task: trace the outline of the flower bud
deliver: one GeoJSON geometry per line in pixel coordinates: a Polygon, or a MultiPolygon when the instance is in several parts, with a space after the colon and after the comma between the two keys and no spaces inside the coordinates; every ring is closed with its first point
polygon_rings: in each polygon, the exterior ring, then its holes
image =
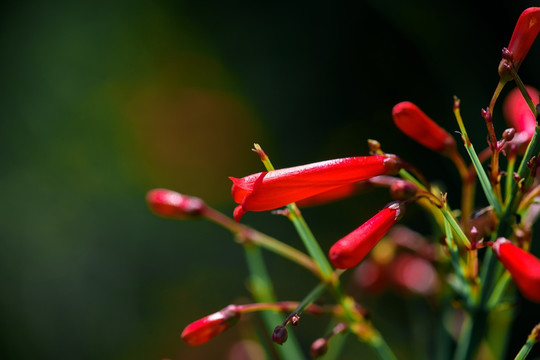
{"type": "Polygon", "coordinates": [[[310,353],[313,358],[317,358],[323,356],[328,350],[328,340],[324,338],[317,338],[312,344],[310,349],[310,353]]]}
{"type": "Polygon", "coordinates": [[[418,190],[418,186],[407,180],[399,179],[394,181],[391,185],[389,190],[391,195],[393,199],[400,200],[406,200],[410,199],[415,196],[418,190]]]}
{"type": "Polygon", "coordinates": [[[396,104],[392,111],[393,120],[397,127],[408,136],[422,145],[434,151],[446,154],[452,152],[457,147],[454,138],[446,131],[437,124],[421,110],[417,106],[411,102],[406,101],[396,104]]]}
{"type": "MultiPolygon", "coordinates": [[[[530,49],[540,30],[540,7],[532,7],[523,11],[518,20],[515,27],[509,44],[507,48],[513,60],[514,68],[517,70],[530,49]]],[[[503,64],[507,59],[503,59],[499,66],[499,73],[501,77],[505,77],[506,71],[503,64]]]]}
{"type": "Polygon", "coordinates": [[[286,328],[282,325],[277,325],[279,326],[276,326],[273,332],[272,337],[273,342],[277,343],[277,344],[281,345],[287,341],[288,337],[288,333],[286,328]]]}
{"type": "Polygon", "coordinates": [[[510,273],[518,288],[525,298],[535,302],[540,302],[540,260],[530,253],[518,247],[508,240],[504,238],[499,238],[493,243],[492,247],[494,252],[503,265],[510,273]]]}
{"type": "Polygon", "coordinates": [[[192,346],[196,346],[204,344],[236,323],[240,317],[240,313],[235,305],[229,305],[229,306],[217,312],[196,321],[188,325],[182,332],[181,337],[186,343],[192,346]]]}
{"type": "Polygon", "coordinates": [[[183,195],[171,190],[163,189],[153,189],[147,193],[146,200],[151,210],[157,215],[167,218],[183,219],[197,217],[201,215],[206,207],[205,203],[201,199],[194,197],[183,195]]]}
{"type": "Polygon", "coordinates": [[[398,221],[403,210],[403,206],[398,202],[393,202],[387,206],[373,217],[352,232],[336,242],[331,248],[329,252],[329,257],[331,262],[336,268],[345,269],[351,268],[359,264],[362,260],[397,221],[398,221]]]}

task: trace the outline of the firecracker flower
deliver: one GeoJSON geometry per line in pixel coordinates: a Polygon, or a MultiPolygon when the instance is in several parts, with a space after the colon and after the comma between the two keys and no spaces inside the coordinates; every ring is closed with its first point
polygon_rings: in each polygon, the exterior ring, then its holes
{"type": "Polygon", "coordinates": [[[456,149],[456,143],[453,137],[445,130],[438,125],[417,106],[413,102],[405,101],[397,104],[393,107],[392,114],[394,122],[401,131],[414,140],[424,146],[434,151],[445,154],[449,154],[456,149]]]}
{"type": "MultiPolygon", "coordinates": [[[[516,87],[508,93],[503,104],[503,113],[506,121],[516,132],[511,142],[520,145],[527,145],[530,141],[535,131],[536,125],[536,119],[518,87],[516,87]]],[[[525,86],[527,91],[534,103],[539,103],[540,92],[531,86],[525,86]]]]}
{"type": "Polygon", "coordinates": [[[240,313],[235,305],[230,305],[225,308],[217,312],[196,321],[188,325],[182,332],[181,337],[186,343],[192,346],[202,345],[229,328],[237,322],[240,317],[240,313]]]}
{"type": "MultiPolygon", "coordinates": [[[[514,67],[517,70],[521,64],[530,49],[540,30],[540,7],[532,7],[523,11],[518,20],[514,29],[511,39],[507,48],[510,52],[513,61],[514,67]]],[[[504,58],[499,66],[499,72],[503,77],[506,72],[503,66],[505,60],[504,58]]]]}
{"type": "Polygon", "coordinates": [[[329,252],[329,258],[333,266],[342,269],[349,269],[354,267],[360,263],[365,257],[390,229],[399,219],[403,212],[404,208],[402,203],[398,202],[392,202],[374,216],[355,230],[339,240],[332,246],[329,252]]]}
{"type": "Polygon", "coordinates": [[[530,253],[518,247],[508,240],[504,238],[499,238],[492,245],[493,250],[503,265],[509,272],[514,280],[518,288],[525,298],[535,302],[540,302],[540,260],[530,253]]]}
{"type": "Polygon", "coordinates": [[[184,219],[197,217],[203,214],[206,207],[205,203],[200,198],[183,195],[174,191],[165,189],[153,189],[148,192],[146,196],[146,200],[150,208],[155,214],[165,218],[184,219]]]}
{"type": "Polygon", "coordinates": [[[306,198],[340,187],[376,176],[386,174],[396,174],[403,166],[403,162],[394,155],[376,155],[371,156],[343,158],[319,162],[305,165],[258,173],[241,178],[229,177],[233,182],[232,195],[235,202],[239,204],[235,210],[234,217],[238,222],[246,211],[263,211],[275,209],[306,198]]]}

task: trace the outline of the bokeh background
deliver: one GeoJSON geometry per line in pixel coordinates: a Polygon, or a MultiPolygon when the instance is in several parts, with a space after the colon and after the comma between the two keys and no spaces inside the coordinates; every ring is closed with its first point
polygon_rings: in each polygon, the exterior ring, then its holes
{"type": "MultiPolygon", "coordinates": [[[[458,176],[449,162],[413,143],[393,127],[390,108],[401,100],[413,100],[450,132],[457,129],[451,110],[453,94],[462,98],[462,111],[474,143],[481,149],[485,144],[485,129],[479,110],[487,105],[498,79],[497,70],[501,48],[507,44],[519,13],[537,1],[494,2],[485,1],[369,0],[354,2],[271,1],[79,1],[31,1],[0,4],[0,190],[2,194],[0,224],[0,358],[8,359],[228,359],[231,346],[252,326],[247,323],[200,348],[188,348],[178,337],[185,324],[236,301],[247,301],[246,268],[242,251],[227,232],[203,221],[181,222],[158,218],[149,212],[143,199],[147,190],[161,186],[200,197],[223,212],[232,214],[229,176],[241,176],[261,170],[261,164],[250,150],[254,142],[260,143],[277,166],[284,167],[337,157],[367,154],[366,139],[379,139],[386,151],[397,153],[419,167],[429,179],[443,183],[452,202],[459,198],[458,176]]],[[[430,320],[420,311],[409,313],[401,307],[422,309],[427,305],[419,299],[398,300],[390,293],[386,302],[374,302],[374,320],[402,358],[419,358],[413,340],[429,342],[430,320]]],[[[327,207],[307,209],[304,214],[325,250],[390,200],[386,191],[376,191],[327,207]]],[[[315,283],[309,274],[272,255],[267,256],[279,299],[300,299],[315,283]]],[[[266,213],[249,213],[242,221],[297,246],[302,246],[286,220],[266,213]]],[[[520,299],[524,306],[512,325],[508,357],[513,357],[533,325],[540,321],[538,306],[520,299]]],[[[540,45],[536,44],[519,71],[526,82],[540,87],[540,45]]],[[[326,330],[326,320],[307,320],[296,332],[305,348],[326,330]]],[[[412,208],[403,220],[419,231],[425,231],[427,221],[419,209],[412,208]]],[[[370,350],[349,340],[347,358],[374,358],[370,350]]],[[[498,111],[494,125],[501,131],[505,128],[498,111]]]]}

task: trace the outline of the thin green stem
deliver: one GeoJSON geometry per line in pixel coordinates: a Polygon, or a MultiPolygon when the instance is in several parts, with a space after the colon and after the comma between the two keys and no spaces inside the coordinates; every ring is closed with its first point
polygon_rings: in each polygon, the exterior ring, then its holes
{"type": "Polygon", "coordinates": [[[464,142],[465,147],[469,155],[474,166],[481,185],[485,195],[489,203],[493,208],[496,214],[499,215],[503,212],[502,211],[500,203],[496,197],[490,181],[477,155],[471,142],[470,141],[464,125],[463,120],[460,113],[459,103],[459,99],[455,98],[454,107],[454,114],[458,123],[461,133],[462,138],[464,142]]]}
{"type": "Polygon", "coordinates": [[[497,100],[499,96],[507,81],[501,78],[498,83],[491,100],[489,106],[490,113],[493,114],[494,107],[497,100]]]}
{"type": "MultiPolygon", "coordinates": [[[[244,247],[250,275],[251,292],[256,302],[276,302],[272,282],[268,274],[260,248],[256,246],[248,246],[244,247]]],[[[275,347],[282,358],[290,360],[304,359],[299,343],[292,333],[289,337],[287,346],[280,347],[275,347]]],[[[277,313],[268,311],[263,311],[261,315],[267,331],[271,334],[275,326],[283,321],[283,316],[277,313]]]]}
{"type": "Polygon", "coordinates": [[[508,70],[509,70],[513,78],[521,92],[523,97],[527,103],[531,111],[534,115],[536,118],[538,115],[536,107],[527,91],[525,86],[514,67],[515,66],[509,66],[508,70]]]}
{"type": "Polygon", "coordinates": [[[471,244],[469,240],[459,225],[454,217],[446,206],[439,208],[445,219],[456,234],[461,244],[465,249],[469,249],[471,248],[471,244]]]}
{"type": "Polygon", "coordinates": [[[324,293],[328,286],[324,283],[320,283],[303,299],[293,312],[294,313],[299,315],[303,313],[306,308],[314,302],[324,293]]]}
{"type": "Polygon", "coordinates": [[[227,229],[237,236],[240,242],[250,242],[277,254],[307,269],[321,279],[323,278],[317,266],[311,258],[304,253],[294,248],[289,245],[269,236],[259,232],[251,228],[236,222],[222,213],[212,208],[207,207],[203,214],[206,218],[227,229]]]}
{"type": "Polygon", "coordinates": [[[385,360],[397,360],[397,358],[392,351],[388,346],[388,345],[380,335],[378,332],[376,335],[372,336],[371,341],[370,339],[369,344],[373,347],[380,359],[385,360]]]}
{"type": "Polygon", "coordinates": [[[332,268],[326,257],[315,238],[296,205],[294,204],[290,204],[286,207],[290,210],[288,216],[303,242],[309,254],[317,265],[320,272],[325,280],[331,280],[333,272],[332,268]]]}
{"type": "Polygon", "coordinates": [[[512,191],[512,187],[514,182],[514,178],[513,177],[516,160],[516,156],[514,155],[509,155],[508,158],[505,183],[505,207],[507,207],[509,203],[510,197],[510,195],[512,191]]]}
{"type": "MultiPolygon", "coordinates": [[[[459,286],[458,290],[460,295],[467,301],[470,301],[470,293],[470,287],[468,282],[466,279],[461,259],[460,260],[458,249],[456,244],[453,238],[452,228],[448,221],[445,218],[445,231],[446,235],[445,238],[446,244],[450,253],[450,257],[452,266],[459,280],[459,286]]],[[[467,308],[471,305],[467,303],[467,308]]]]}
{"type": "Polygon", "coordinates": [[[522,360],[526,359],[527,356],[536,342],[529,338],[525,343],[518,353],[514,359],[515,360],[522,360]]]}

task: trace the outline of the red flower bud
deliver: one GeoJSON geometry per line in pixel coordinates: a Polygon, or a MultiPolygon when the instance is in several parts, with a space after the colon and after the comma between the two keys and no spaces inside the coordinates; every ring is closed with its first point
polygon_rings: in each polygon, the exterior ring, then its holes
{"type": "Polygon", "coordinates": [[[399,202],[393,202],[355,230],[336,242],[331,248],[329,252],[329,257],[331,262],[336,268],[345,269],[351,268],[359,264],[362,260],[399,219],[403,209],[399,202]]]}
{"type": "Polygon", "coordinates": [[[401,160],[393,155],[377,155],[375,156],[355,157],[331,160],[299,166],[254,174],[239,179],[230,177],[233,182],[232,195],[235,202],[240,205],[235,209],[234,217],[238,221],[246,211],[262,211],[275,209],[318,194],[379,175],[393,173],[397,173],[402,166],[401,160]]]}
{"type": "Polygon", "coordinates": [[[437,124],[413,103],[406,101],[394,106],[392,113],[394,122],[398,128],[408,136],[424,146],[434,151],[447,154],[455,149],[456,145],[454,138],[446,131],[437,124]]]}
{"type": "Polygon", "coordinates": [[[188,344],[192,346],[196,346],[204,344],[236,323],[240,317],[240,313],[235,305],[229,305],[229,306],[217,312],[196,321],[188,325],[183,331],[181,335],[182,339],[188,344]]]}
{"type": "Polygon", "coordinates": [[[206,207],[205,203],[199,198],[183,195],[173,191],[165,189],[153,189],[147,193],[146,200],[151,210],[157,215],[168,218],[183,219],[200,216],[206,207]]]}
{"type": "MultiPolygon", "coordinates": [[[[504,101],[503,106],[503,111],[506,121],[516,132],[511,139],[511,143],[525,148],[530,141],[535,131],[536,125],[536,119],[522,95],[519,88],[515,88],[509,92],[504,101]]],[[[539,91],[532,87],[526,86],[527,91],[534,103],[538,103],[540,95],[539,91]]]]}
{"type": "Polygon", "coordinates": [[[540,260],[533,255],[518,247],[505,238],[499,238],[492,245],[493,250],[503,265],[510,273],[520,291],[526,299],[536,302],[540,302],[540,260]]]}
{"type": "MultiPolygon", "coordinates": [[[[515,69],[517,70],[530,49],[540,30],[540,7],[532,7],[523,11],[518,20],[515,27],[509,44],[507,48],[511,53],[515,69]]],[[[499,67],[499,71],[501,74],[501,67],[499,67]]]]}

